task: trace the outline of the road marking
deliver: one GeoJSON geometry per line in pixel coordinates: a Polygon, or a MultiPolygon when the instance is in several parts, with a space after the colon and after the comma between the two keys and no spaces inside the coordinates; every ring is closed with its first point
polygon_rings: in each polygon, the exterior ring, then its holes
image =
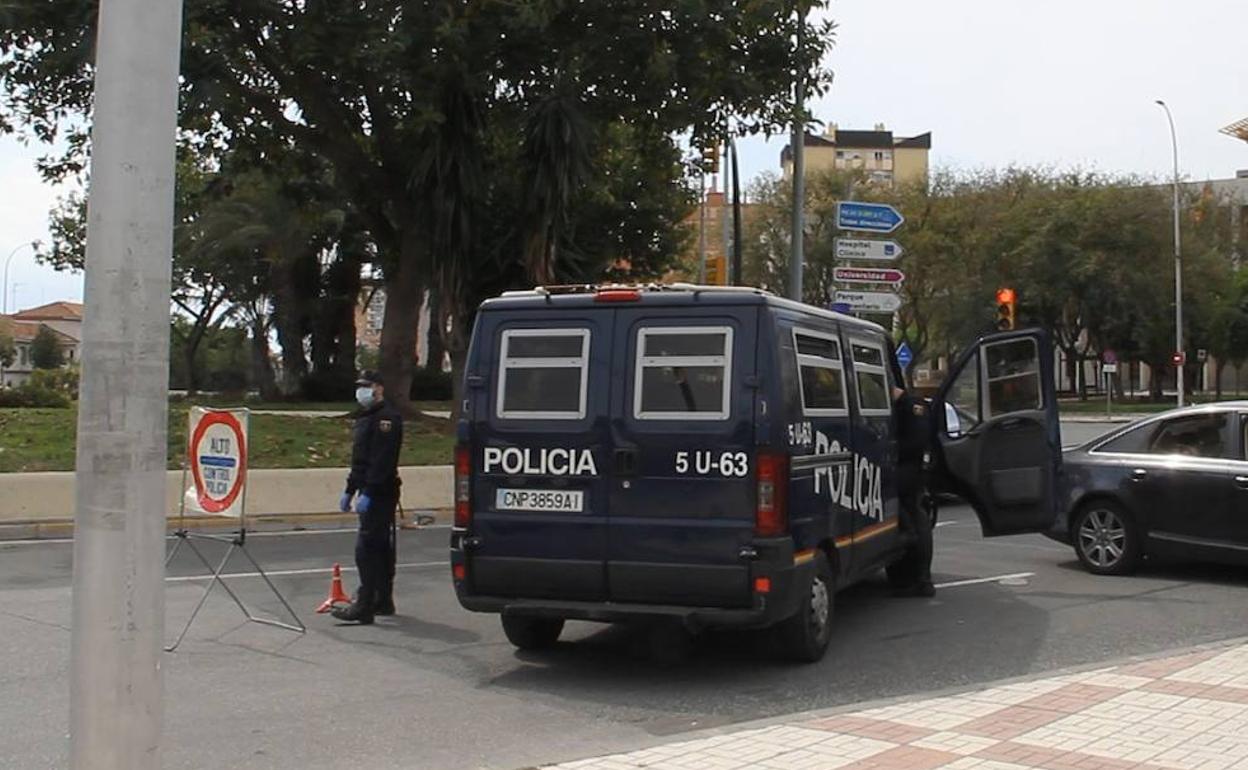
{"type": "Polygon", "coordinates": [[[959,522],[955,521],[936,521],[935,527],[937,528],[945,526],[955,525],[959,522]]]}
{"type": "MultiPolygon", "coordinates": [[[[358,529],[354,527],[345,527],[341,528],[289,530],[283,531],[248,531],[247,538],[254,538],[338,534],[355,533],[358,529]]],[[[30,545],[57,544],[73,544],[73,537],[67,538],[42,538],[11,540],[0,540],[0,548],[30,545]]],[[[414,527],[400,527],[401,531],[415,532],[425,530],[441,530],[453,528],[451,524],[436,524],[414,527]]],[[[219,533],[227,537],[231,533],[219,533]]]]}
{"type": "Polygon", "coordinates": [[[1036,573],[1028,572],[1022,573],[1014,573],[981,578],[969,579],[935,584],[935,588],[947,588],[971,585],[1022,579],[1034,577],[1036,573]]]}
{"type": "MultiPolygon", "coordinates": [[[[332,574],[332,568],[313,568],[265,571],[267,576],[274,577],[325,574],[332,574]]],[[[405,569],[449,566],[449,561],[403,563],[396,565],[396,569],[405,569]]],[[[194,575],[186,576],[165,577],[166,582],[190,582],[212,580],[212,575],[194,575]]],[[[225,573],[219,576],[223,579],[250,578],[262,577],[260,572],[238,572],[236,573],[225,573]]],[[[344,566],[340,568],[342,572],[356,572],[356,567],[344,566]]]]}

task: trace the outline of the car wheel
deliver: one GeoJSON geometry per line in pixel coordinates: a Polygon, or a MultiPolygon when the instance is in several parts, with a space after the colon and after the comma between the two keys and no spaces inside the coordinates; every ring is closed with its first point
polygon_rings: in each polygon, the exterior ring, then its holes
{"type": "Polygon", "coordinates": [[[1084,507],[1076,517],[1072,533],[1076,554],[1083,565],[1089,572],[1102,575],[1124,575],[1136,570],[1141,557],[1141,536],[1133,518],[1118,504],[1107,501],[1097,501],[1084,507]]]}
{"type": "Polygon", "coordinates": [[[556,642],[563,629],[565,621],[561,618],[545,618],[503,615],[501,619],[503,630],[508,640],[519,650],[537,650],[550,648],[556,642]]]}
{"type": "Polygon", "coordinates": [[[780,638],[786,656],[796,661],[812,663],[821,659],[825,653],[831,637],[833,608],[835,592],[835,580],[824,554],[817,553],[814,560],[814,568],[801,599],[797,613],[780,624],[780,638]]]}

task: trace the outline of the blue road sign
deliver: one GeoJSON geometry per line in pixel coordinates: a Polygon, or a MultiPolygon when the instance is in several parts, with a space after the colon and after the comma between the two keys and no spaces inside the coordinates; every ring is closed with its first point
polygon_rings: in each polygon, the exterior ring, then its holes
{"type": "Polygon", "coordinates": [[[837,205],[837,229],[881,233],[891,233],[904,223],[904,217],[893,206],[886,204],[841,201],[837,205]]]}
{"type": "Polygon", "coordinates": [[[852,309],[849,303],[839,302],[834,302],[830,305],[830,309],[835,312],[846,314],[850,313],[852,309]]]}
{"type": "Polygon", "coordinates": [[[896,353],[897,361],[904,372],[913,360],[913,355],[911,350],[906,342],[902,342],[902,344],[897,348],[896,353]]]}

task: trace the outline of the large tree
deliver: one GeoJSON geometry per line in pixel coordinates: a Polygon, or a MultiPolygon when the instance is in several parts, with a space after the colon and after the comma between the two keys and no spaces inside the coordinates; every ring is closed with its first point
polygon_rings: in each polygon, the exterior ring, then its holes
{"type": "MultiPolygon", "coordinates": [[[[405,402],[418,312],[427,287],[437,286],[441,309],[458,322],[450,345],[453,358],[462,362],[464,327],[480,290],[478,279],[492,263],[522,261],[524,280],[545,281],[558,276],[582,194],[601,174],[591,161],[614,125],[624,124],[664,138],[689,129],[696,138],[720,133],[731,116],[744,131],[775,130],[790,117],[788,92],[794,66],[803,71],[812,96],[827,86],[818,64],[831,42],[831,23],[807,21],[802,51],[791,50],[797,15],[788,0],[700,0],[676,5],[650,0],[584,4],[557,0],[439,0],[419,4],[390,0],[279,2],[275,0],[204,0],[186,5],[182,65],[181,126],[202,147],[252,151],[257,157],[294,147],[317,154],[333,167],[335,184],[355,206],[376,247],[388,294],[382,337],[383,370],[396,397],[405,402]],[[491,228],[503,231],[505,238],[481,238],[491,228]],[[522,190],[519,201],[498,187],[522,190]],[[504,210],[515,217],[504,223],[495,221],[504,210]]],[[[85,139],[77,127],[90,108],[95,5],[91,0],[54,0],[0,6],[0,73],[6,114],[46,140],[70,127],[69,154],[44,164],[50,174],[81,169],[85,139]]],[[[802,12],[823,2],[801,2],[802,12]]]]}

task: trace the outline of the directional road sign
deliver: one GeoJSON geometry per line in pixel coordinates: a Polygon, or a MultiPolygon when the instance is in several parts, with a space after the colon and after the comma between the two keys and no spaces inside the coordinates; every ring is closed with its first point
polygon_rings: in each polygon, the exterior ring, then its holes
{"type": "Polygon", "coordinates": [[[908,368],[913,359],[913,355],[908,343],[902,342],[896,351],[896,358],[903,372],[908,368]]]}
{"type": "Polygon", "coordinates": [[[886,204],[842,201],[837,203],[837,225],[838,229],[880,233],[890,233],[897,229],[904,221],[904,217],[893,206],[886,204]]]}
{"type": "Polygon", "coordinates": [[[834,298],[835,302],[848,304],[854,311],[883,312],[887,313],[897,311],[901,306],[901,298],[896,294],[881,292],[837,291],[834,298]]]}
{"type": "Polygon", "coordinates": [[[833,279],[838,282],[851,283],[878,283],[899,284],[905,280],[905,275],[902,271],[895,269],[865,268],[848,267],[835,267],[833,279]]]}
{"type": "Polygon", "coordinates": [[[835,256],[839,259],[847,259],[891,261],[899,257],[903,252],[902,246],[894,241],[888,240],[855,239],[850,238],[835,238],[835,256]]]}

